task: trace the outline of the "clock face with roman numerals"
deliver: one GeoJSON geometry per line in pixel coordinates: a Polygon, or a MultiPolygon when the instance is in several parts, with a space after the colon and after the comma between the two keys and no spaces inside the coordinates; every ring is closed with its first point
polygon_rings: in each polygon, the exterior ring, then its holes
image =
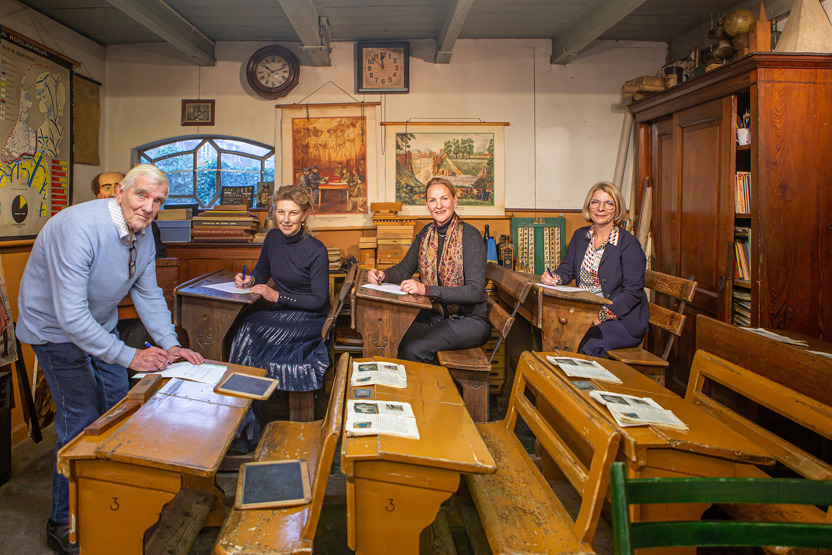
{"type": "Polygon", "coordinates": [[[356,50],[356,62],[357,66],[356,79],[356,93],[405,93],[409,91],[409,43],[397,43],[358,43],[356,50]]]}
{"type": "Polygon", "coordinates": [[[299,83],[299,64],[296,58],[288,49],[275,45],[260,48],[249,60],[246,71],[247,79],[253,90],[265,98],[274,99],[287,95],[299,83]]]}

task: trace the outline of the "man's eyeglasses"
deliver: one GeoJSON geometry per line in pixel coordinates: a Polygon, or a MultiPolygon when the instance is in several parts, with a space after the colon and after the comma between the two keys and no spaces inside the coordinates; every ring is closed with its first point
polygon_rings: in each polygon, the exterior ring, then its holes
{"type": "Polygon", "coordinates": [[[136,269],[137,253],[135,244],[131,244],[130,249],[129,273],[129,280],[135,275],[136,269]]]}
{"type": "Polygon", "coordinates": [[[612,201],[601,201],[596,199],[589,202],[591,208],[597,208],[602,205],[605,209],[609,209],[611,210],[615,208],[615,203],[612,201]]]}

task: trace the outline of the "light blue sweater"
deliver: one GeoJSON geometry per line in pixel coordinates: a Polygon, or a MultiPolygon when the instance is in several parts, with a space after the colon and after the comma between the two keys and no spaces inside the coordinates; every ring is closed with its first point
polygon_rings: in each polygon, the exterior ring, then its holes
{"type": "Polygon", "coordinates": [[[151,233],[141,234],[136,241],[137,258],[134,278],[129,278],[130,251],[128,239],[121,239],[108,209],[108,200],[95,200],[68,207],[51,218],[38,235],[22,277],[18,301],[19,313],[16,331],[20,340],[30,344],[59,343],[73,343],[82,350],[108,363],[116,363],[128,367],[137,350],[127,346],[111,333],[118,320],[117,305],[129,292],[140,318],[157,345],[166,350],[178,344],[170,312],[156,281],[154,240],[151,233]]]}

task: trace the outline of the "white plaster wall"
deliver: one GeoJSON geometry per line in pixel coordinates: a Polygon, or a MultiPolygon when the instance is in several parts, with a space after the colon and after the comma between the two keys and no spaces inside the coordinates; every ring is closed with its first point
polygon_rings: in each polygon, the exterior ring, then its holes
{"type": "MultiPolygon", "coordinates": [[[[82,64],[75,68],[75,72],[99,82],[104,83],[106,58],[106,52],[104,47],[86,38],[31,9],[27,8],[12,0],[0,0],[0,25],[5,26],[82,64]]],[[[95,166],[80,164],[73,164],[73,182],[72,193],[73,203],[81,202],[92,198],[90,183],[93,177],[102,171],[104,166],[95,166]]],[[[106,112],[102,109],[99,131],[100,140],[103,144],[103,131],[105,127],[106,112]]],[[[101,90],[102,100],[106,94],[106,82],[101,90]]],[[[102,148],[101,162],[105,161],[102,148]]]]}
{"type": "MultiPolygon", "coordinates": [[[[107,54],[105,111],[108,115],[104,155],[108,168],[129,168],[131,148],[159,139],[194,133],[227,134],[274,144],[276,129],[275,103],[381,101],[378,121],[430,120],[510,122],[506,132],[506,207],[511,208],[579,208],[588,187],[596,181],[612,179],[624,109],[620,102],[620,88],[624,81],[643,74],[654,74],[664,62],[667,46],[657,43],[599,42],[567,66],[550,66],[550,40],[458,40],[450,65],[430,63],[431,41],[415,41],[412,46],[410,94],[400,95],[354,95],[354,43],[333,43],[332,67],[302,66],[299,86],[288,96],[276,102],[262,99],[249,92],[242,69],[249,56],[264,43],[218,43],[216,49],[217,66],[197,68],[166,44],[108,47],[107,54]],[[180,127],[181,99],[196,97],[216,100],[216,125],[212,127],[180,127]]],[[[380,201],[384,199],[384,140],[382,127],[377,132],[380,201]]],[[[625,177],[625,199],[629,176],[625,177]]]]}

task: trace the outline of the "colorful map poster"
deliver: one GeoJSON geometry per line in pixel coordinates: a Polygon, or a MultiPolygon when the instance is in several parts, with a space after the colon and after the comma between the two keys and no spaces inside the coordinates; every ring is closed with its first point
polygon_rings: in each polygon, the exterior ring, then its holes
{"type": "Polygon", "coordinates": [[[0,240],[34,238],[50,217],[69,205],[71,197],[72,137],[72,63],[3,27],[0,31],[0,240]]]}

